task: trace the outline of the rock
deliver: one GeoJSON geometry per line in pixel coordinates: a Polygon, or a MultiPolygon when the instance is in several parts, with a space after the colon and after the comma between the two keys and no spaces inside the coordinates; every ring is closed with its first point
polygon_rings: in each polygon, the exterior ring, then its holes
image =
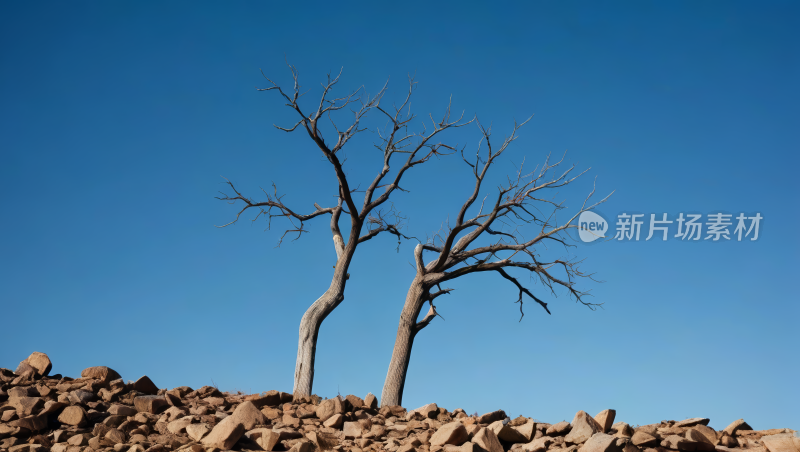
{"type": "Polygon", "coordinates": [[[47,376],[52,368],[52,364],[47,354],[37,352],[33,352],[30,356],[21,362],[15,374],[21,375],[23,372],[23,368],[27,366],[31,368],[37,376],[47,376]]]}
{"type": "Polygon", "coordinates": [[[477,447],[474,443],[470,442],[466,442],[460,446],[449,445],[445,445],[443,450],[446,452],[481,452],[479,447],[477,447]]]}
{"type": "Polygon", "coordinates": [[[348,411],[354,411],[364,406],[364,402],[361,398],[354,395],[347,395],[345,398],[345,409],[348,411]]]}
{"type": "Polygon", "coordinates": [[[73,391],[68,395],[69,399],[72,404],[78,404],[85,405],[89,402],[95,401],[97,397],[93,392],[88,391],[81,389],[73,391]]]}
{"type": "Polygon", "coordinates": [[[275,432],[268,428],[257,428],[246,433],[245,435],[252,440],[263,450],[268,451],[272,451],[280,439],[280,434],[275,432]]]}
{"type": "Polygon", "coordinates": [[[124,444],[126,440],[126,434],[119,429],[113,428],[106,432],[103,438],[110,441],[114,444],[124,444]]]}
{"type": "Polygon", "coordinates": [[[167,424],[167,429],[169,432],[177,435],[178,434],[185,432],[186,427],[192,423],[193,419],[191,416],[186,416],[172,421],[167,424]]]}
{"type": "Polygon", "coordinates": [[[207,423],[200,423],[196,424],[190,424],[185,427],[185,430],[188,436],[193,440],[199,442],[206,434],[210,429],[207,423]]]}
{"type": "Polygon", "coordinates": [[[368,393],[366,397],[364,399],[364,405],[368,408],[373,409],[373,410],[378,408],[378,401],[376,396],[371,393],[368,393]]]}
{"type": "Polygon", "coordinates": [[[522,445],[521,451],[525,452],[543,452],[554,442],[553,438],[546,436],[542,436],[526,444],[522,445]]]}
{"type": "Polygon", "coordinates": [[[695,450],[706,451],[715,451],[714,442],[707,440],[709,439],[704,435],[695,429],[693,428],[685,432],[685,438],[693,443],[695,450]]]}
{"type": "Polygon", "coordinates": [[[9,426],[24,428],[31,431],[37,431],[46,430],[48,423],[48,418],[47,414],[38,414],[29,416],[10,422],[9,426]]]}
{"type": "Polygon", "coordinates": [[[630,438],[634,434],[633,430],[630,425],[624,422],[619,422],[612,425],[610,431],[612,431],[616,437],[621,438],[630,438]]]}
{"type": "MultiPolygon", "coordinates": [[[[507,423],[501,420],[492,423],[487,427],[492,430],[498,438],[498,439],[512,443],[526,443],[531,441],[507,423]]],[[[532,427],[530,431],[534,431],[532,427]]]]}
{"type": "Polygon", "coordinates": [[[670,449],[685,450],[694,450],[694,448],[689,448],[689,441],[682,437],[678,435],[669,435],[661,441],[661,446],[670,449]]]}
{"type": "Polygon", "coordinates": [[[484,427],[479,430],[473,437],[472,442],[479,446],[487,452],[505,452],[499,440],[493,431],[484,427]]]}
{"type": "Polygon", "coordinates": [[[164,410],[169,406],[163,396],[153,395],[148,395],[144,396],[139,396],[134,398],[134,403],[135,409],[139,412],[154,414],[157,414],[164,410]]]}
{"type": "Polygon", "coordinates": [[[81,426],[87,422],[87,413],[82,407],[78,406],[70,406],[65,408],[62,412],[58,417],[58,421],[64,424],[75,426],[81,426]]]}
{"type": "Polygon", "coordinates": [[[262,394],[257,394],[246,397],[245,400],[250,401],[257,407],[262,408],[266,406],[278,406],[281,402],[281,395],[278,391],[272,390],[262,394]]]}
{"type": "Polygon", "coordinates": [[[594,419],[598,424],[601,428],[603,433],[607,433],[610,429],[614,422],[616,411],[613,409],[606,409],[597,414],[594,419]]]}
{"type": "Polygon", "coordinates": [[[323,422],[323,426],[329,428],[342,429],[344,421],[344,416],[341,414],[335,414],[323,422]]]}
{"type": "Polygon", "coordinates": [[[571,431],[565,436],[565,441],[569,443],[576,444],[582,443],[586,441],[596,433],[601,432],[602,428],[593,418],[583,411],[578,411],[571,423],[572,427],[571,431]]]}
{"type": "Polygon", "coordinates": [[[29,397],[33,395],[31,389],[27,387],[14,387],[7,390],[8,399],[12,399],[22,397],[29,397]]]}
{"type": "Polygon", "coordinates": [[[239,404],[230,417],[233,417],[235,421],[240,423],[244,426],[245,430],[252,430],[257,425],[262,425],[266,424],[266,420],[264,416],[253,403],[249,401],[246,401],[239,404]]]}
{"type": "Polygon", "coordinates": [[[245,430],[244,426],[233,418],[233,416],[229,416],[218,423],[206,437],[202,441],[203,445],[215,447],[225,450],[229,450],[239,439],[244,434],[245,430]]]}
{"type": "Polygon", "coordinates": [[[605,434],[607,433],[598,432],[586,441],[578,450],[580,452],[609,452],[620,449],[617,445],[617,438],[611,435],[605,434]]]}
{"type": "Polygon", "coordinates": [[[571,424],[565,421],[562,421],[554,424],[547,428],[546,433],[549,436],[556,436],[563,435],[569,432],[572,428],[571,424]]]}
{"type": "MultiPolygon", "coordinates": [[[[521,425],[513,426],[513,429],[517,431],[522,437],[525,441],[519,441],[526,443],[536,438],[534,437],[536,430],[536,423],[531,420],[526,420],[526,422],[521,425]]],[[[513,422],[508,424],[510,425],[514,422],[513,422]]],[[[503,439],[502,437],[498,439],[503,439]]]]}
{"type": "Polygon", "coordinates": [[[489,424],[496,421],[505,419],[507,417],[505,412],[502,410],[498,410],[493,412],[483,414],[483,415],[478,418],[478,423],[483,424],[489,424]]]}
{"type": "Polygon", "coordinates": [[[722,432],[730,436],[733,436],[737,430],[741,429],[744,430],[753,430],[743,419],[738,419],[726,427],[722,432]]]}
{"type": "Polygon", "coordinates": [[[139,392],[150,395],[156,395],[158,392],[158,387],[154,384],[150,378],[145,375],[137,380],[133,385],[133,389],[139,392]]]}
{"type": "Polygon", "coordinates": [[[81,373],[81,377],[97,379],[104,383],[106,383],[117,379],[121,379],[121,376],[115,371],[105,366],[96,366],[84,369],[81,373]]]}
{"type": "Polygon", "coordinates": [[[692,427],[698,425],[708,425],[710,420],[707,418],[692,418],[681,421],[674,424],[674,427],[692,427]]]}
{"type": "Polygon", "coordinates": [[[38,397],[15,397],[9,400],[9,405],[15,408],[17,414],[20,418],[40,412],[44,404],[43,400],[38,397]]]}
{"type": "Polygon", "coordinates": [[[459,422],[450,422],[440,427],[432,436],[429,441],[431,446],[442,446],[446,444],[459,446],[468,440],[468,434],[463,424],[459,422]]]}
{"type": "Polygon", "coordinates": [[[700,424],[695,426],[691,429],[700,434],[704,436],[709,443],[713,444],[717,444],[717,432],[713,429],[705,425],[700,424]]]}
{"type": "Polygon", "coordinates": [[[137,414],[137,410],[132,407],[125,405],[115,404],[108,408],[107,412],[112,415],[129,416],[134,416],[137,414]]]}
{"type": "Polygon", "coordinates": [[[719,440],[719,445],[724,446],[722,447],[735,448],[739,446],[739,445],[738,441],[734,438],[730,436],[723,434],[723,435],[719,440]]]}
{"type": "Polygon", "coordinates": [[[657,444],[658,440],[655,436],[649,434],[642,431],[636,431],[631,438],[631,442],[635,445],[640,447],[644,447],[653,446],[657,444]]]}
{"type": "Polygon", "coordinates": [[[345,408],[343,402],[338,398],[323,400],[317,408],[316,414],[320,421],[324,422],[334,415],[337,414],[345,414],[345,408]]]}
{"type": "Polygon", "coordinates": [[[360,423],[356,422],[344,422],[343,434],[345,438],[350,438],[354,439],[356,438],[360,438],[362,434],[362,428],[360,423]]]}
{"type": "Polygon", "coordinates": [[[438,415],[438,407],[435,403],[431,403],[423,406],[414,410],[408,412],[405,419],[408,421],[412,420],[414,416],[418,413],[424,418],[435,419],[438,415]]]}
{"type": "Polygon", "coordinates": [[[800,439],[791,433],[782,433],[778,434],[762,436],[761,441],[769,452],[800,452],[800,439]]]}

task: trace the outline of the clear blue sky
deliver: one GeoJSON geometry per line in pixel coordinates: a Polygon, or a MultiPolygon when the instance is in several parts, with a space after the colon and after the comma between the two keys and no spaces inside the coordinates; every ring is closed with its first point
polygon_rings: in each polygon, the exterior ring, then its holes
{"type": "MultiPolygon", "coordinates": [[[[284,55],[300,69],[301,81],[315,97],[326,73],[344,68],[339,94],[363,84],[373,94],[390,78],[388,102],[404,95],[407,73],[416,73],[419,84],[411,105],[419,116],[440,116],[451,94],[455,109],[494,123],[498,138],[517,120],[536,114],[492,176],[499,181],[523,159],[531,166],[550,152],[561,154],[591,175],[558,195],[574,210],[596,176],[599,193],[617,192],[599,211],[613,223],[619,213],[760,213],[763,217],[758,241],[651,241],[580,244],[572,250],[603,283],[583,283],[605,307],[593,313],[562,294],[557,299],[532,286],[550,302],[552,317],[530,303],[520,323],[515,289],[494,275],[482,275],[453,283],[454,294],[438,303],[442,315],[416,339],[404,400],[411,409],[428,402],[483,413],[497,408],[551,422],[570,420],[576,411],[616,408],[618,419],[635,425],[703,415],[719,430],[741,416],[756,429],[800,427],[798,300],[798,188],[800,11],[796,2],[655,2],[379,3],[172,2],[3,2],[0,6],[0,185],[4,198],[0,228],[1,367],[13,368],[33,350],[49,353],[56,372],[76,377],[87,366],[108,365],[130,380],[147,373],[160,387],[217,385],[223,390],[291,391],[300,316],[328,286],[335,258],[326,220],[310,222],[302,240],[274,248],[282,232],[246,222],[222,230],[214,227],[232,220],[237,208],[214,199],[226,176],[254,198],[273,181],[302,212],[332,201],[336,186],[330,168],[304,135],[279,132],[271,124],[289,125],[291,116],[275,93],[255,91],[266,84],[258,70],[289,84],[284,55]]],[[[321,395],[381,393],[405,292],[412,278],[412,247],[386,236],[358,248],[344,302],[321,327],[314,390],[321,395]]],[[[453,155],[412,173],[394,203],[409,219],[408,233],[424,238],[457,210],[471,184],[465,165],[453,155]]],[[[366,134],[347,149],[349,175],[363,182],[381,166],[366,134]]],[[[449,136],[473,151],[478,138],[473,128],[449,136]]]]}

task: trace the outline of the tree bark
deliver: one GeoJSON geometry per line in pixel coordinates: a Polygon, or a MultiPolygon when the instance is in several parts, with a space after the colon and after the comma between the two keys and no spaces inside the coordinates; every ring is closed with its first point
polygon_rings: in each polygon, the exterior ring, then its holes
{"type": "Polygon", "coordinates": [[[325,319],[344,299],[344,293],[347,276],[347,270],[354,254],[355,246],[344,246],[341,236],[334,236],[334,244],[338,259],[331,284],[328,290],[310,306],[301,319],[299,331],[299,339],[293,390],[294,396],[312,395],[315,357],[318,334],[322,323],[325,319]]]}
{"type": "Polygon", "coordinates": [[[414,339],[418,331],[417,326],[417,319],[425,301],[426,291],[418,277],[412,284],[408,291],[406,300],[400,317],[400,321],[390,364],[381,397],[381,406],[402,405],[402,397],[414,339]]]}

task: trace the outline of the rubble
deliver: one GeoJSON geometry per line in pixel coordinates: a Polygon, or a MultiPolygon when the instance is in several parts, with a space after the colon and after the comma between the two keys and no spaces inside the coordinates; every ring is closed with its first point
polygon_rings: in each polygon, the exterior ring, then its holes
{"type": "Polygon", "coordinates": [[[604,410],[594,416],[579,410],[571,422],[545,423],[521,416],[511,420],[502,409],[469,417],[461,408],[450,411],[433,403],[410,411],[398,406],[381,407],[373,394],[322,399],[316,396],[297,397],[277,391],[248,395],[224,393],[209,385],[195,390],[185,386],[169,389],[159,388],[147,375],[126,384],[117,372],[103,365],[84,369],[78,379],[49,374],[53,365],[45,353],[34,352],[13,371],[0,368],[0,452],[220,452],[225,450],[311,452],[800,452],[800,440],[791,429],[754,430],[741,418],[719,432],[708,426],[709,418],[693,418],[634,427],[624,422],[615,422],[616,410],[604,410]]]}

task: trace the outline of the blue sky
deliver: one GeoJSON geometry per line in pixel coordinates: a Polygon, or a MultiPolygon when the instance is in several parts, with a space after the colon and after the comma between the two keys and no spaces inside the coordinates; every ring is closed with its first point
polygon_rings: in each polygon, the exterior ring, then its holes
{"type": "MultiPolygon", "coordinates": [[[[303,239],[274,248],[283,230],[247,221],[222,230],[214,227],[232,220],[237,208],[215,199],[226,176],[254,198],[274,181],[289,204],[304,212],[334,199],[334,173],[304,135],[279,132],[271,124],[290,125],[291,113],[273,92],[256,92],[266,85],[259,68],[283,85],[291,81],[283,56],[297,67],[311,102],[326,74],[344,68],[338,94],[360,87],[373,94],[389,79],[388,105],[405,94],[407,73],[416,73],[418,85],[410,107],[421,117],[440,116],[452,95],[454,109],[494,124],[498,139],[518,120],[536,114],[492,175],[487,194],[524,159],[531,167],[552,152],[589,174],[557,195],[574,212],[597,176],[598,194],[615,193],[598,211],[612,224],[620,213],[666,214],[761,213],[759,240],[686,242],[679,239],[595,242],[568,250],[604,283],[583,282],[603,308],[592,312],[559,292],[557,298],[532,285],[550,304],[551,317],[529,302],[521,323],[514,288],[495,275],[479,275],[452,283],[454,293],[437,304],[442,315],[416,339],[403,404],[412,408],[428,403],[480,413],[500,408],[549,422],[570,420],[575,412],[616,408],[618,419],[634,425],[701,416],[718,429],[741,417],[757,429],[799,427],[797,376],[800,370],[796,279],[800,242],[796,233],[800,58],[799,6],[794,2],[618,2],[416,3],[306,4],[178,2],[5,2],[0,5],[0,176],[5,201],[0,224],[0,299],[4,319],[0,366],[13,368],[33,350],[49,353],[56,372],[76,377],[87,366],[108,365],[130,380],[147,373],[160,387],[218,385],[222,390],[291,391],[300,316],[328,286],[335,258],[326,220],[312,221],[303,239]]],[[[351,267],[345,302],[323,323],[317,352],[315,392],[320,395],[381,393],[405,293],[413,276],[413,245],[386,236],[361,245],[351,267]]],[[[420,237],[430,235],[455,213],[472,185],[465,164],[452,155],[413,171],[393,201],[409,219],[407,233],[420,237]]],[[[347,148],[347,176],[364,184],[381,166],[366,133],[347,148]]],[[[476,128],[447,135],[448,141],[476,149],[476,128]]]]}

